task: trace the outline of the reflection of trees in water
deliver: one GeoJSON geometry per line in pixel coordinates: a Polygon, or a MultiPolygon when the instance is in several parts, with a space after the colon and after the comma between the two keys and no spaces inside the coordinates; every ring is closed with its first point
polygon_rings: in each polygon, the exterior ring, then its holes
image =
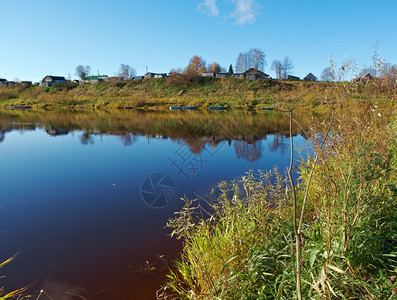
{"type": "Polygon", "coordinates": [[[262,155],[262,144],[261,140],[250,142],[239,140],[235,141],[234,142],[234,146],[236,154],[238,159],[242,158],[252,162],[255,161],[259,160],[262,155]]]}
{"type": "Polygon", "coordinates": [[[272,153],[273,152],[279,151],[282,155],[284,154],[286,150],[288,150],[289,145],[286,140],[287,136],[283,134],[274,134],[273,137],[273,141],[271,145],[269,142],[269,149],[272,153]]]}
{"type": "Polygon", "coordinates": [[[90,133],[88,132],[84,132],[81,137],[80,140],[83,145],[95,144],[94,143],[94,139],[90,133]]]}
{"type": "MultiPolygon", "coordinates": [[[[119,135],[121,141],[123,141],[124,146],[130,146],[134,144],[138,139],[138,136],[134,134],[130,133],[125,133],[121,135],[119,135]]],[[[94,136],[97,135],[98,135],[98,133],[84,132],[83,133],[80,138],[81,144],[86,145],[91,145],[95,143],[94,136]]],[[[101,134],[100,134],[101,136],[103,135],[101,134]]]]}
{"type": "Polygon", "coordinates": [[[120,138],[123,142],[125,147],[126,146],[130,146],[135,143],[138,139],[139,138],[135,135],[130,133],[125,133],[125,134],[120,136],[120,138]]]}
{"type": "Polygon", "coordinates": [[[5,131],[0,131],[0,143],[2,143],[4,141],[5,137],[5,131]]]}

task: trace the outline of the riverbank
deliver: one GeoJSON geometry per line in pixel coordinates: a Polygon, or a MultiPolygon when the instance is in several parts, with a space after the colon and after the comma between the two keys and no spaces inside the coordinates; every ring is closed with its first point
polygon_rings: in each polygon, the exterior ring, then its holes
{"type": "MultiPolygon", "coordinates": [[[[49,87],[19,85],[8,87],[0,87],[0,108],[9,109],[13,106],[28,106],[35,110],[106,109],[119,109],[166,110],[171,106],[194,106],[201,110],[206,110],[212,106],[221,106],[231,110],[259,110],[263,107],[272,107],[279,98],[288,97],[293,94],[301,99],[300,108],[305,109],[320,109],[326,95],[334,98],[341,85],[349,87],[349,99],[368,99],[379,83],[375,81],[366,84],[360,83],[305,82],[291,81],[263,80],[250,81],[245,79],[223,78],[195,77],[188,80],[178,80],[174,78],[125,81],[116,80],[94,84],[81,85],[71,82],[64,84],[59,84],[49,87]],[[179,96],[180,90],[184,90],[183,94],[179,96]]],[[[389,102],[393,96],[393,84],[382,84],[383,88],[378,93],[378,102],[389,102]]]]}
{"type": "Polygon", "coordinates": [[[383,109],[375,104],[365,105],[359,100],[341,99],[328,105],[335,111],[321,122],[311,122],[312,129],[307,134],[310,138],[314,152],[298,166],[300,177],[295,188],[283,171],[273,170],[255,175],[249,172],[238,182],[221,182],[216,192],[217,201],[209,203],[202,199],[186,200],[186,205],[167,225],[174,230],[172,235],[184,241],[184,250],[176,265],[177,269],[169,274],[169,278],[160,299],[176,298],[191,299],[287,299],[298,298],[298,292],[302,299],[314,298],[341,299],[393,299],[397,294],[397,226],[395,219],[397,212],[397,145],[396,134],[397,130],[396,105],[383,109]]]}

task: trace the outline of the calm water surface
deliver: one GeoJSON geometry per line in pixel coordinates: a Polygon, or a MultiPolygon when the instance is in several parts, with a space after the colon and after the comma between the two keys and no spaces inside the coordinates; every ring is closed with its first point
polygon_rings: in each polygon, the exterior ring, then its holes
{"type": "MultiPolygon", "coordinates": [[[[270,169],[277,165],[281,170],[288,166],[289,146],[285,136],[288,131],[288,121],[283,114],[274,112],[252,113],[210,113],[187,112],[140,113],[131,111],[75,113],[0,112],[0,259],[4,260],[19,252],[18,257],[0,271],[8,276],[0,281],[7,291],[31,284],[30,292],[37,296],[42,288],[54,299],[79,299],[71,294],[77,294],[92,299],[155,299],[155,293],[164,281],[166,272],[181,249],[180,243],[168,236],[169,231],[163,228],[168,220],[184,203],[179,198],[201,196],[211,199],[210,192],[220,180],[237,180],[250,169],[270,169]]],[[[302,146],[305,140],[297,130],[294,139],[297,146],[302,146]]],[[[301,122],[305,123],[309,116],[300,115],[301,122]]]]}

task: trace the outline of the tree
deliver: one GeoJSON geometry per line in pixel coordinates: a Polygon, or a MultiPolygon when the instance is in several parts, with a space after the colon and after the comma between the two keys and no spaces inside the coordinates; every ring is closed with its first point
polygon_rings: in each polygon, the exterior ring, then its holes
{"type": "Polygon", "coordinates": [[[376,70],[371,66],[367,66],[365,64],[358,74],[359,77],[364,76],[368,74],[369,74],[374,77],[376,76],[376,70]]]}
{"type": "Polygon", "coordinates": [[[228,72],[232,74],[234,73],[233,67],[232,64],[230,64],[228,72]]]}
{"type": "Polygon", "coordinates": [[[290,60],[288,56],[286,56],[283,61],[282,63],[282,67],[283,79],[287,79],[288,77],[288,73],[291,73],[293,70],[293,64],[291,60],[290,60]]]}
{"type": "Polygon", "coordinates": [[[122,64],[121,63],[118,72],[118,77],[123,79],[125,80],[129,80],[133,78],[136,74],[136,73],[135,69],[128,65],[122,64]]]}
{"type": "Polygon", "coordinates": [[[183,72],[183,68],[172,68],[169,72],[170,75],[175,74],[182,74],[183,72]]]}
{"type": "Polygon", "coordinates": [[[243,53],[239,53],[239,54],[236,61],[236,71],[240,73],[244,72],[250,68],[254,68],[260,71],[264,71],[265,66],[267,65],[264,52],[261,49],[257,48],[253,48],[248,51],[243,53]]]}
{"type": "Polygon", "coordinates": [[[334,77],[332,72],[332,68],[331,67],[327,67],[322,70],[321,77],[320,77],[322,81],[333,81],[334,77]]]}
{"type": "Polygon", "coordinates": [[[188,65],[185,70],[185,73],[196,73],[197,75],[201,73],[206,71],[206,63],[204,59],[200,56],[197,56],[197,55],[192,58],[191,59],[188,65]]]}
{"type": "Polygon", "coordinates": [[[249,54],[250,60],[251,58],[251,67],[255,68],[255,69],[260,71],[264,71],[264,69],[267,64],[265,59],[265,55],[263,51],[258,48],[253,48],[255,49],[250,49],[249,54]]]}
{"type": "Polygon", "coordinates": [[[218,63],[214,62],[208,67],[207,66],[207,71],[214,72],[221,72],[222,67],[218,64],[218,63]]]}
{"type": "Polygon", "coordinates": [[[281,61],[277,60],[273,60],[271,67],[271,69],[275,71],[277,79],[281,80],[282,78],[282,73],[283,75],[282,69],[282,65],[281,61]]]}
{"type": "Polygon", "coordinates": [[[278,79],[282,80],[286,80],[288,78],[288,74],[293,71],[293,64],[291,60],[290,60],[288,56],[286,56],[282,62],[278,60],[273,60],[272,64],[271,69],[275,71],[277,78],[278,79]]]}
{"type": "Polygon", "coordinates": [[[76,72],[75,74],[80,77],[81,80],[86,80],[88,76],[91,71],[91,68],[88,66],[87,66],[80,65],[76,67],[76,72]]]}

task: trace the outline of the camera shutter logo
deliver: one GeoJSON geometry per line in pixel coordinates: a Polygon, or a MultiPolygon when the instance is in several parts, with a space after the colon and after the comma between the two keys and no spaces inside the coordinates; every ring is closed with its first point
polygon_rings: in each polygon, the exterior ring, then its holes
{"type": "Polygon", "coordinates": [[[169,175],[162,173],[153,173],[144,179],[141,185],[141,195],[142,199],[145,203],[151,207],[156,208],[162,208],[168,206],[174,200],[176,193],[176,185],[173,179],[169,175]]]}

